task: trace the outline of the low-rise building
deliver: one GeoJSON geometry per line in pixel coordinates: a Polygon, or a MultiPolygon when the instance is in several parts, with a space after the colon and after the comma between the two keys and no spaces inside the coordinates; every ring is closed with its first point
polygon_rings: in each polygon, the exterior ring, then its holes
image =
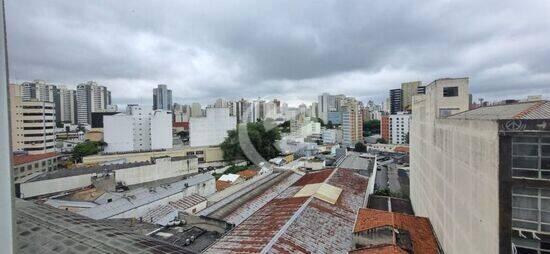
{"type": "Polygon", "coordinates": [[[188,146],[180,148],[167,150],[137,152],[130,152],[112,153],[87,156],[83,157],[83,164],[94,164],[112,161],[124,160],[128,162],[137,162],[148,161],[155,157],[161,157],[165,156],[174,157],[189,156],[193,155],[197,157],[199,163],[204,163],[219,162],[223,161],[223,152],[219,146],[213,147],[186,147],[188,146]]]}
{"type": "Polygon", "coordinates": [[[49,153],[41,154],[15,154],[13,157],[13,165],[14,181],[17,182],[28,177],[32,175],[49,172],[56,171],[58,168],[58,163],[59,155],[53,151],[49,153]]]}

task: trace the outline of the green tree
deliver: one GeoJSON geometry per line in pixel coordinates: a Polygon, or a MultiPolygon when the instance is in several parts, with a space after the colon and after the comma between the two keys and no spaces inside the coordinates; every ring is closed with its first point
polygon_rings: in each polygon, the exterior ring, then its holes
{"type": "Polygon", "coordinates": [[[313,118],[316,119],[317,123],[318,121],[323,128],[325,125],[324,121],[320,118],[313,118]]]}
{"type": "Polygon", "coordinates": [[[334,129],[334,125],[333,125],[332,121],[328,121],[327,125],[326,126],[327,129],[334,129]]]}
{"type": "MultiPolygon", "coordinates": [[[[275,142],[280,139],[280,135],[279,128],[270,128],[268,131],[264,126],[264,122],[260,121],[260,122],[246,124],[248,135],[253,146],[260,155],[267,160],[271,159],[279,155],[279,152],[275,146],[275,142]]],[[[238,159],[247,159],[241,147],[237,130],[232,130],[228,132],[228,137],[222,142],[221,147],[224,160],[231,161],[238,159]]]]}
{"type": "Polygon", "coordinates": [[[71,156],[72,160],[78,163],[82,162],[82,158],[85,156],[96,154],[101,151],[101,148],[103,144],[102,142],[85,141],[85,142],[76,145],[73,150],[71,156]]]}
{"type": "Polygon", "coordinates": [[[366,136],[370,136],[376,134],[380,134],[380,121],[378,120],[369,120],[364,122],[364,135],[366,136]]]}
{"type": "Polygon", "coordinates": [[[382,144],[386,144],[387,142],[385,139],[381,138],[379,138],[379,140],[378,138],[376,142],[382,144]]]}
{"type": "Polygon", "coordinates": [[[278,126],[281,130],[281,132],[286,133],[290,133],[290,120],[289,122],[288,120],[284,122],[278,126]]]}
{"type": "Polygon", "coordinates": [[[357,142],[354,147],[354,151],[359,152],[366,152],[367,150],[366,146],[361,142],[357,142]]]}

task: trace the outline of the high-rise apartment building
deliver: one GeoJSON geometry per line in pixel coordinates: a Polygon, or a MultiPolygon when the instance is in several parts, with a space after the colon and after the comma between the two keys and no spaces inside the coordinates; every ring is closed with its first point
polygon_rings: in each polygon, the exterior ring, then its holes
{"type": "Polygon", "coordinates": [[[23,82],[21,85],[22,100],[25,101],[33,100],[35,101],[54,102],[54,93],[56,89],[56,85],[47,84],[42,80],[35,80],[31,82],[23,82]]]}
{"type": "Polygon", "coordinates": [[[402,104],[403,100],[403,90],[401,89],[393,89],[391,90],[390,91],[390,114],[395,114],[398,112],[402,112],[403,110],[402,104]]]}
{"type": "Polygon", "coordinates": [[[338,111],[337,98],[337,96],[328,94],[329,93],[324,93],[318,96],[318,105],[317,103],[318,109],[318,116],[324,123],[328,122],[328,112],[334,111],[338,111]]]}
{"type": "Polygon", "coordinates": [[[200,103],[192,103],[191,106],[191,117],[199,117],[203,116],[202,112],[202,108],[200,103]]]}
{"type": "Polygon", "coordinates": [[[127,112],[113,115],[107,115],[103,116],[104,132],[104,140],[107,144],[105,151],[110,152],[147,151],[151,150],[168,149],[172,148],[172,112],[164,110],[153,110],[137,105],[128,105],[127,112]]]}
{"type": "Polygon", "coordinates": [[[342,118],[342,125],[343,143],[345,146],[352,147],[358,142],[363,142],[363,123],[362,116],[359,103],[353,97],[349,97],[342,100],[342,111],[343,109],[342,118]]]}
{"type": "Polygon", "coordinates": [[[406,112],[399,112],[396,114],[389,116],[389,143],[394,144],[409,144],[409,139],[410,123],[411,115],[406,112]]]}
{"type": "Polygon", "coordinates": [[[157,86],[158,87],[153,89],[153,110],[157,110],[158,109],[163,110],[167,110],[171,111],[172,109],[172,90],[168,89],[166,84],[160,84],[157,86]]]}
{"type": "Polygon", "coordinates": [[[42,101],[32,98],[23,99],[23,90],[21,85],[10,85],[9,88],[10,103],[11,131],[12,147],[13,151],[24,151],[30,154],[41,154],[55,152],[55,107],[54,102],[42,101]]]}
{"type": "Polygon", "coordinates": [[[380,121],[380,125],[381,137],[384,141],[389,142],[390,142],[390,119],[388,115],[382,115],[380,121]]]}
{"type": "Polygon", "coordinates": [[[77,101],[76,90],[70,89],[64,86],[59,86],[54,93],[54,99],[56,111],[56,123],[64,123],[77,124],[77,101]]]}
{"type": "Polygon", "coordinates": [[[206,109],[206,117],[191,117],[189,123],[190,142],[190,146],[216,146],[221,144],[227,136],[229,130],[235,130],[237,123],[236,116],[230,116],[228,108],[213,108],[211,107],[206,109]]]}
{"type": "Polygon", "coordinates": [[[77,120],[78,124],[91,124],[91,112],[102,112],[108,107],[106,106],[111,104],[111,94],[105,86],[101,86],[96,83],[96,82],[90,81],[78,85],[76,94],[77,98],[77,120]]]}

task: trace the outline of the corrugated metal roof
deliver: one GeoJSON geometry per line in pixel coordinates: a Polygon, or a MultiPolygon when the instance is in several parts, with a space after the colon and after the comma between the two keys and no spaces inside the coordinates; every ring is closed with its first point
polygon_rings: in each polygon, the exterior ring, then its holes
{"type": "Polygon", "coordinates": [[[207,174],[199,174],[191,177],[187,179],[152,189],[142,187],[131,191],[127,192],[125,196],[111,202],[92,208],[80,211],[79,214],[95,219],[102,219],[109,218],[127,211],[173,195],[180,192],[188,186],[193,186],[214,179],[213,175],[207,174]]]}
{"type": "Polygon", "coordinates": [[[368,183],[368,178],[351,169],[338,168],[305,175],[292,186],[288,188],[268,203],[208,249],[206,253],[237,253],[266,251],[270,253],[345,253],[349,251],[352,241],[352,232],[357,211],[362,205],[368,183]],[[312,197],[287,197],[295,192],[297,187],[321,182],[342,189],[338,199],[334,204],[312,197]]]}
{"type": "Polygon", "coordinates": [[[100,222],[66,211],[17,199],[15,203],[16,211],[16,247],[17,253],[27,253],[32,254],[39,253],[43,254],[66,253],[134,253],[139,254],[150,253],[162,254],[167,253],[193,253],[186,250],[157,239],[125,231],[111,226],[105,222],[100,222]]]}
{"type": "Polygon", "coordinates": [[[510,104],[482,107],[453,115],[447,118],[451,119],[486,120],[516,119],[546,119],[550,118],[550,101],[537,101],[535,102],[530,102],[510,104]]]}
{"type": "Polygon", "coordinates": [[[149,211],[143,217],[143,221],[156,224],[162,225],[166,225],[178,216],[178,212],[183,212],[188,209],[201,203],[207,201],[205,198],[197,194],[192,195],[169,203],[170,204],[160,206],[149,211]]]}

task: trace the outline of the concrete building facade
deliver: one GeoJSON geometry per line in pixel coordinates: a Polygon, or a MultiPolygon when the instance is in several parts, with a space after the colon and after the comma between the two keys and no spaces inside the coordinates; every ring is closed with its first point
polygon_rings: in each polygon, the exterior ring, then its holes
{"type": "Polygon", "coordinates": [[[380,123],[381,138],[385,140],[383,141],[390,142],[390,120],[388,115],[383,115],[385,116],[381,116],[380,123]]]}
{"type": "Polygon", "coordinates": [[[163,84],[159,84],[157,88],[153,89],[153,110],[157,110],[158,109],[163,110],[167,110],[171,111],[172,109],[172,90],[168,89],[167,90],[167,85],[163,84]]]}
{"type": "Polygon", "coordinates": [[[116,152],[141,151],[168,149],[172,148],[172,117],[170,111],[160,110],[154,110],[137,105],[128,105],[127,112],[113,115],[104,115],[104,140],[107,144],[105,151],[109,153],[116,152]]]}
{"type": "Polygon", "coordinates": [[[70,89],[64,86],[60,86],[55,90],[54,95],[54,99],[56,111],[56,123],[64,123],[77,124],[77,101],[76,90],[70,89]]]}
{"type": "Polygon", "coordinates": [[[18,85],[10,85],[9,90],[10,100],[11,134],[12,150],[15,151],[25,152],[29,154],[37,154],[50,153],[55,151],[55,106],[53,102],[40,101],[33,99],[24,101],[22,95],[22,87],[18,85]]]}
{"type": "Polygon", "coordinates": [[[362,116],[359,104],[355,99],[350,97],[351,98],[346,98],[343,102],[342,111],[343,109],[342,120],[342,126],[343,144],[348,147],[352,147],[358,142],[363,142],[363,123],[362,116]]]}
{"type": "Polygon", "coordinates": [[[77,98],[77,120],[78,124],[91,124],[91,113],[104,111],[111,102],[111,94],[109,90],[104,86],[100,86],[95,81],[90,81],[78,85],[76,94],[77,98]]]}
{"type": "Polygon", "coordinates": [[[443,79],[434,81],[426,87],[426,95],[413,97],[413,115],[411,128],[410,171],[411,199],[416,215],[429,217],[444,253],[546,253],[550,248],[550,221],[547,216],[550,199],[550,183],[546,173],[550,166],[550,102],[536,102],[484,107],[467,111],[468,79],[443,79]]]}
{"type": "Polygon", "coordinates": [[[411,115],[405,112],[399,112],[396,114],[389,116],[389,143],[394,144],[407,144],[409,141],[409,137],[408,139],[410,128],[410,123],[411,115]]]}
{"type": "Polygon", "coordinates": [[[230,116],[228,108],[207,108],[205,117],[191,117],[189,122],[190,136],[190,146],[196,147],[201,146],[216,146],[222,143],[227,136],[229,130],[235,130],[237,123],[235,116],[230,116]]]}

